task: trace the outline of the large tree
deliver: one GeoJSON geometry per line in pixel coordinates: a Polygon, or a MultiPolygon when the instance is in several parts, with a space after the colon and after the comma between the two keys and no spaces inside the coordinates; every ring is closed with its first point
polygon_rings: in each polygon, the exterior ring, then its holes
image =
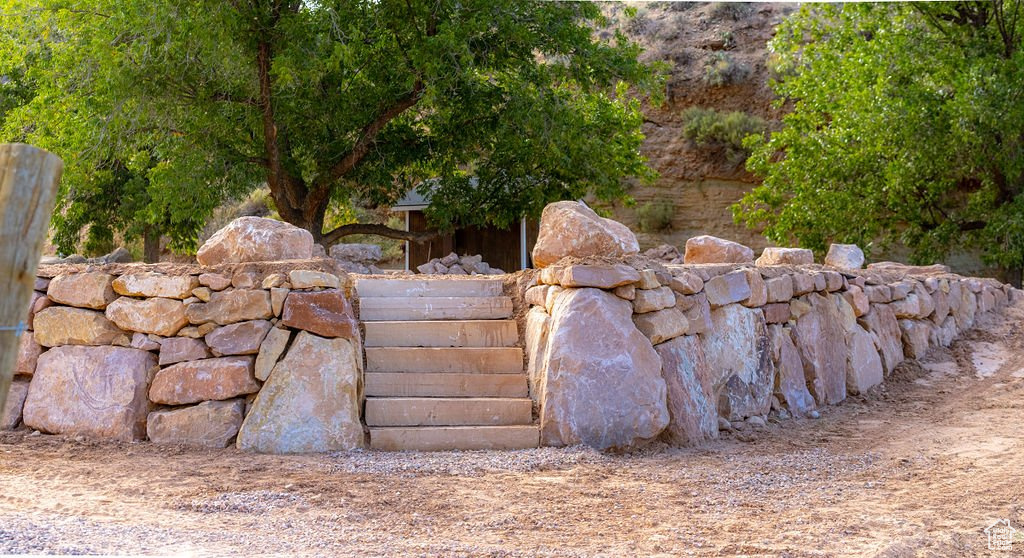
{"type": "Polygon", "coordinates": [[[756,227],[763,227],[771,240],[822,249],[831,241],[853,242],[871,247],[899,241],[912,249],[914,261],[936,260],[955,247],[973,243],[990,263],[1017,270],[1024,264],[1024,58],[1020,48],[1024,27],[1019,0],[922,4],[856,4],[807,6],[782,24],[769,46],[779,78],[772,84],[782,103],[792,107],[781,129],[766,137],[748,138],[753,153],[747,165],[765,180],[735,207],[737,217],[756,227]]]}
{"type": "Polygon", "coordinates": [[[84,140],[53,142],[79,154],[89,152],[88,145],[102,145],[102,164],[83,160],[83,168],[131,169],[124,160],[145,154],[153,164],[141,170],[148,182],[146,208],[168,208],[170,217],[205,215],[219,200],[266,182],[279,216],[310,231],[318,242],[330,244],[349,234],[370,233],[421,241],[425,236],[396,231],[379,224],[351,224],[325,231],[324,217],[331,204],[378,206],[391,203],[418,185],[432,188],[428,218],[440,229],[457,224],[507,225],[555,200],[593,194],[608,201],[625,197],[626,178],[651,176],[640,153],[642,119],[637,95],[657,90],[658,73],[637,62],[638,48],[619,34],[610,42],[597,41],[592,29],[602,16],[594,4],[582,2],[451,0],[222,1],[8,0],[10,11],[44,19],[47,47],[59,53],[38,75],[49,86],[8,126],[27,135],[59,137],[69,132],[60,126],[37,130],[31,122],[59,118],[51,109],[55,102],[86,122],[72,124],[84,140]]]}

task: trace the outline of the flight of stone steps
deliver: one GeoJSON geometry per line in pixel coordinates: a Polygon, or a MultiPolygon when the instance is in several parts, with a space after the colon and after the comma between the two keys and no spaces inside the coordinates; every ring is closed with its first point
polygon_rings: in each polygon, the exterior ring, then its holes
{"type": "Polygon", "coordinates": [[[359,279],[356,285],[360,303],[360,316],[365,328],[365,391],[366,395],[365,420],[369,427],[371,448],[382,450],[420,450],[519,449],[539,446],[539,430],[533,423],[526,375],[523,368],[523,350],[517,346],[518,333],[511,299],[503,295],[501,279],[359,279]]]}

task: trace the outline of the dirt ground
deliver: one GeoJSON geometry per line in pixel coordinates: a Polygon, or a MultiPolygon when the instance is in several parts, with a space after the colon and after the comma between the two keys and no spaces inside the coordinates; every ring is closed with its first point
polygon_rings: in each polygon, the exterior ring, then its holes
{"type": "Polygon", "coordinates": [[[758,432],[737,432],[699,449],[650,448],[628,455],[607,455],[580,448],[425,454],[350,453],[325,456],[261,456],[229,450],[201,451],[140,444],[116,444],[20,432],[0,434],[0,553],[371,556],[962,556],[1024,554],[1024,538],[1018,537],[1012,552],[989,552],[983,528],[1000,518],[1024,529],[1024,329],[1024,306],[965,335],[957,344],[901,371],[881,390],[824,411],[822,419],[785,421],[758,432]]]}

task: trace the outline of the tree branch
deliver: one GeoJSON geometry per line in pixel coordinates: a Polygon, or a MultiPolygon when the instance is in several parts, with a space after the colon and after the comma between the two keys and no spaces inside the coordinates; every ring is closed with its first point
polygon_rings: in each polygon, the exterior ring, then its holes
{"type": "Polygon", "coordinates": [[[422,244],[438,238],[441,234],[436,231],[413,232],[394,229],[381,224],[368,224],[356,223],[341,226],[323,235],[321,244],[327,247],[337,243],[342,237],[358,234],[374,235],[422,244]]]}

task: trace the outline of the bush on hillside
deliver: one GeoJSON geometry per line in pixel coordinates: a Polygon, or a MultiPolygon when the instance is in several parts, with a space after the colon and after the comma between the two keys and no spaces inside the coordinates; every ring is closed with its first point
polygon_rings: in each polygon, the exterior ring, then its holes
{"type": "Polygon", "coordinates": [[[642,204],[636,210],[638,221],[638,225],[641,232],[650,233],[663,231],[671,228],[671,223],[675,213],[675,209],[673,203],[669,200],[663,199],[661,200],[656,200],[642,204]]]}

